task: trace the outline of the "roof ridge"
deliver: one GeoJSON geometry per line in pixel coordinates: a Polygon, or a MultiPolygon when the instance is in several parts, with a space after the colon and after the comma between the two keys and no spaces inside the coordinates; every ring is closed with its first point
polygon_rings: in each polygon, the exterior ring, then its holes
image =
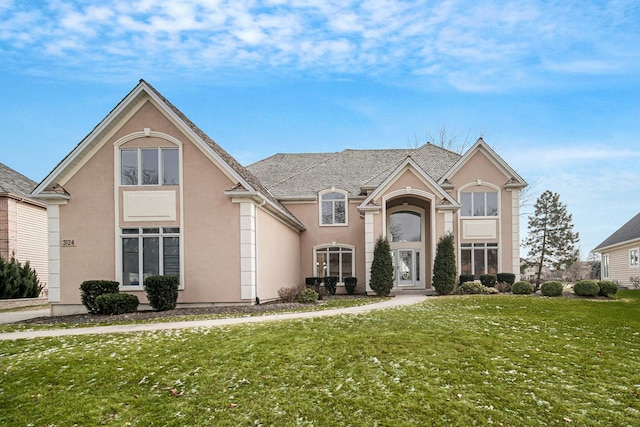
{"type": "Polygon", "coordinates": [[[396,162],[395,164],[391,164],[387,169],[382,170],[378,173],[371,176],[367,178],[363,181],[363,185],[371,181],[375,178],[380,176],[388,171],[393,170],[398,167],[401,163],[405,161],[407,157],[411,157],[411,155],[417,152],[428,145],[425,144],[417,148],[401,149],[404,150],[411,151],[405,157],[400,160],[400,162],[396,162]]]}

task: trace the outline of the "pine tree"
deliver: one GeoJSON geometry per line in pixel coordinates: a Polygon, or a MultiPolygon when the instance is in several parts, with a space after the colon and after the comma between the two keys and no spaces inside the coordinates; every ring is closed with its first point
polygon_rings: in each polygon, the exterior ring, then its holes
{"type": "Polygon", "coordinates": [[[536,267],[536,291],[539,287],[543,266],[557,270],[564,270],[577,261],[579,257],[579,251],[575,247],[579,240],[579,233],[573,232],[572,215],[567,213],[566,205],[560,202],[558,194],[547,190],[536,200],[534,215],[529,217],[528,224],[528,235],[523,244],[530,248],[528,255],[532,264],[536,267]]]}
{"type": "Polygon", "coordinates": [[[454,238],[452,233],[447,233],[439,239],[436,250],[436,254],[434,262],[433,279],[433,285],[437,293],[441,295],[450,294],[455,288],[457,274],[456,265],[454,243],[454,238]]]}
{"type": "Polygon", "coordinates": [[[375,291],[377,296],[385,296],[389,295],[393,286],[393,263],[391,253],[390,245],[387,239],[380,236],[375,243],[374,256],[371,266],[371,276],[370,287],[375,291]]]}

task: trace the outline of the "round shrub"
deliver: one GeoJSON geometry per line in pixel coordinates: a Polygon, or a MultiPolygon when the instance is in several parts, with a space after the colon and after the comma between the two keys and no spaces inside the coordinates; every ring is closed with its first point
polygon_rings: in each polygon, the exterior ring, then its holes
{"type": "Polygon", "coordinates": [[[485,286],[480,283],[473,281],[468,281],[460,285],[457,291],[460,294],[489,294],[490,292],[489,288],[485,286]]]}
{"type": "Polygon", "coordinates": [[[493,274],[487,274],[483,275],[480,275],[479,279],[480,279],[481,284],[486,287],[494,287],[497,283],[497,275],[493,274]]]}
{"type": "Polygon", "coordinates": [[[319,295],[315,290],[308,288],[301,292],[297,299],[300,303],[308,304],[315,303],[318,299],[319,295]]]}
{"type": "Polygon", "coordinates": [[[84,282],[80,285],[81,295],[81,303],[87,308],[89,312],[95,314],[101,312],[95,302],[95,299],[102,294],[119,293],[119,283],[114,281],[104,280],[89,280],[84,282]]]}
{"type": "Polygon", "coordinates": [[[509,287],[512,286],[515,281],[516,274],[512,273],[498,273],[497,276],[497,282],[500,283],[508,283],[509,287]]]}
{"type": "Polygon", "coordinates": [[[541,286],[541,291],[542,295],[552,297],[558,296],[562,295],[563,291],[563,283],[556,281],[546,281],[541,286]]]}
{"type": "Polygon", "coordinates": [[[106,293],[95,298],[95,303],[101,314],[113,315],[136,312],[139,304],[137,296],[131,294],[121,293],[106,293]]]}
{"type": "Polygon", "coordinates": [[[573,290],[576,295],[592,297],[597,296],[600,290],[597,282],[593,280],[580,280],[574,284],[573,290]]]}
{"type": "Polygon", "coordinates": [[[174,310],[177,304],[179,282],[177,277],[173,276],[149,276],[144,281],[144,285],[149,303],[154,310],[159,311],[174,310]]]}
{"type": "Polygon", "coordinates": [[[528,295],[533,293],[533,288],[530,282],[526,281],[521,281],[514,283],[511,288],[511,292],[514,294],[528,295]]]}
{"type": "Polygon", "coordinates": [[[618,287],[616,283],[612,281],[600,281],[598,282],[599,290],[598,295],[603,296],[607,296],[614,295],[617,293],[618,287]]]}
{"type": "Polygon", "coordinates": [[[345,277],[344,279],[345,289],[347,294],[352,295],[354,294],[356,289],[357,283],[357,278],[355,277],[345,277]]]}

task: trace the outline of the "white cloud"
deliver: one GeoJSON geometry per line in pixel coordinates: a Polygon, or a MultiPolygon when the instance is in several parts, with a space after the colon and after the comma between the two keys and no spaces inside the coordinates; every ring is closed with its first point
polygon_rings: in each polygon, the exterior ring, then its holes
{"type": "Polygon", "coordinates": [[[543,81],[545,73],[562,74],[581,74],[636,73],[640,67],[638,57],[633,54],[638,36],[638,12],[633,2],[609,2],[603,6],[595,0],[571,4],[516,0],[506,2],[458,0],[422,1],[368,0],[363,2],[331,0],[176,0],[169,2],[157,0],[98,0],[89,5],[82,1],[18,2],[0,0],[0,46],[11,62],[19,62],[26,67],[43,62],[45,67],[60,63],[60,57],[89,58],[89,68],[101,60],[115,70],[121,60],[123,74],[131,67],[131,51],[137,52],[139,65],[169,67],[166,58],[180,58],[180,67],[192,70],[211,70],[232,65],[240,68],[303,69],[318,73],[375,74],[381,70],[407,74],[431,75],[461,90],[484,91],[543,81]],[[42,58],[43,51],[52,56],[42,58]]]}

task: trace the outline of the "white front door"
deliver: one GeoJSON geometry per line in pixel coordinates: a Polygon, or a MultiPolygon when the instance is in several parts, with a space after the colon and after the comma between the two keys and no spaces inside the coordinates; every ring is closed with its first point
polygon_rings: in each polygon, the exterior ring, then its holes
{"type": "Polygon", "coordinates": [[[418,286],[422,284],[421,273],[421,259],[420,255],[421,251],[418,249],[407,248],[409,249],[396,249],[392,251],[395,270],[395,285],[403,287],[410,286],[418,286]]]}

